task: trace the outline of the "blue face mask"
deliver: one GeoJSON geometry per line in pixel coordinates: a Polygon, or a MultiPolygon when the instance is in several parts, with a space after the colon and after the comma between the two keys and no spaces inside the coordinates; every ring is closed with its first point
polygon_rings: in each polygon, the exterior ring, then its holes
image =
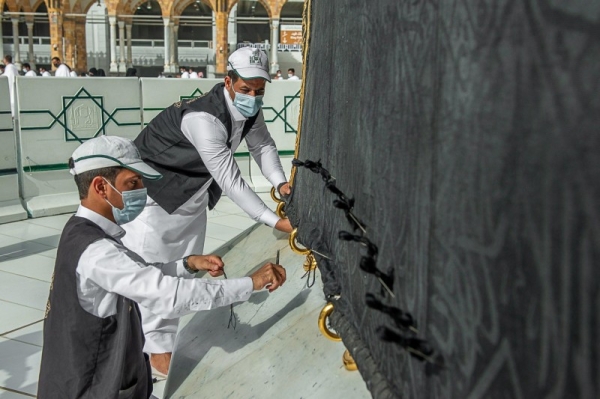
{"type": "Polygon", "coordinates": [[[121,225],[132,221],[142,213],[147,201],[147,189],[145,188],[134,190],[119,192],[111,183],[104,179],[114,190],[122,196],[124,207],[121,209],[115,207],[105,198],[106,202],[112,207],[112,211],[116,224],[121,225]]]}
{"type": "Polygon", "coordinates": [[[236,93],[234,89],[235,97],[233,103],[238,110],[244,117],[249,118],[257,114],[262,106],[263,104],[263,96],[259,95],[255,97],[237,92],[236,93]]]}

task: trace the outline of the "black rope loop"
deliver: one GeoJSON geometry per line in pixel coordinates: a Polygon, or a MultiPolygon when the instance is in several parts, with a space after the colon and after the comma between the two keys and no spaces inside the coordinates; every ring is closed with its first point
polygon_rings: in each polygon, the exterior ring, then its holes
{"type": "Polygon", "coordinates": [[[400,309],[395,307],[385,305],[380,301],[376,299],[375,295],[368,293],[366,295],[366,303],[368,307],[378,310],[389,315],[399,329],[409,330],[411,327],[416,328],[416,325],[411,314],[400,309]]]}

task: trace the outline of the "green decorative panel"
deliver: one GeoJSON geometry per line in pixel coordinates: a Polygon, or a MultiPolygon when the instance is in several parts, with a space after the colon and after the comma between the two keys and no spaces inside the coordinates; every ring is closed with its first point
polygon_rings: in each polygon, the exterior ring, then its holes
{"type": "Polygon", "coordinates": [[[295,95],[289,96],[283,96],[283,107],[278,111],[274,106],[263,106],[263,112],[265,119],[265,123],[272,123],[279,119],[283,121],[284,125],[284,133],[297,133],[296,127],[298,122],[300,98],[300,90],[295,95]]]}
{"type": "Polygon", "coordinates": [[[65,141],[76,141],[80,143],[86,140],[102,135],[106,134],[106,125],[112,121],[117,127],[126,126],[140,126],[139,121],[133,122],[120,122],[117,115],[119,112],[128,111],[139,111],[140,107],[118,107],[110,111],[105,108],[104,100],[104,96],[100,95],[93,95],[82,86],[75,95],[69,96],[62,96],[62,109],[56,114],[50,110],[23,110],[19,112],[22,114],[39,114],[48,115],[49,122],[47,125],[31,126],[21,126],[21,131],[34,130],[41,130],[52,129],[56,123],[64,128],[64,133],[65,141]]]}

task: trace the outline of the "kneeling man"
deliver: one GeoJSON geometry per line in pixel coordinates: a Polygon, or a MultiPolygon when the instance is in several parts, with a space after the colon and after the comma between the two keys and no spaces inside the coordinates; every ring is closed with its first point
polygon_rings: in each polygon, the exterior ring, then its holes
{"type": "Polygon", "coordinates": [[[148,356],[143,353],[144,339],[137,302],[164,318],[177,318],[192,312],[210,309],[249,299],[252,292],[268,286],[271,293],[286,281],[285,268],[267,263],[250,277],[225,280],[187,279],[182,277],[204,269],[213,277],[222,275],[224,264],[218,256],[189,255],[173,262],[148,264],[138,255],[125,247],[121,240],[126,232],[119,226],[132,220],[143,210],[146,203],[146,192],[141,179],[158,179],[162,176],[142,161],[135,145],[129,140],[118,137],[103,136],[85,142],[74,153],[69,163],[79,191],[81,204],[77,212],[66,224],[60,239],[44,324],[44,341],[37,398],[149,398],[152,391],[151,373],[148,356]]]}

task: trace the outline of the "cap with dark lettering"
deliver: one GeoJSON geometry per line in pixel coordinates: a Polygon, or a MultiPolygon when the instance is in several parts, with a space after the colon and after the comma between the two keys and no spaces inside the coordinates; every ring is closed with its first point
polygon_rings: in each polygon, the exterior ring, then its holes
{"type": "Polygon", "coordinates": [[[227,68],[228,71],[232,70],[236,72],[237,75],[243,79],[251,79],[262,78],[271,83],[271,78],[269,74],[269,64],[267,54],[262,50],[257,48],[247,47],[242,47],[234,52],[229,56],[227,68]]]}

